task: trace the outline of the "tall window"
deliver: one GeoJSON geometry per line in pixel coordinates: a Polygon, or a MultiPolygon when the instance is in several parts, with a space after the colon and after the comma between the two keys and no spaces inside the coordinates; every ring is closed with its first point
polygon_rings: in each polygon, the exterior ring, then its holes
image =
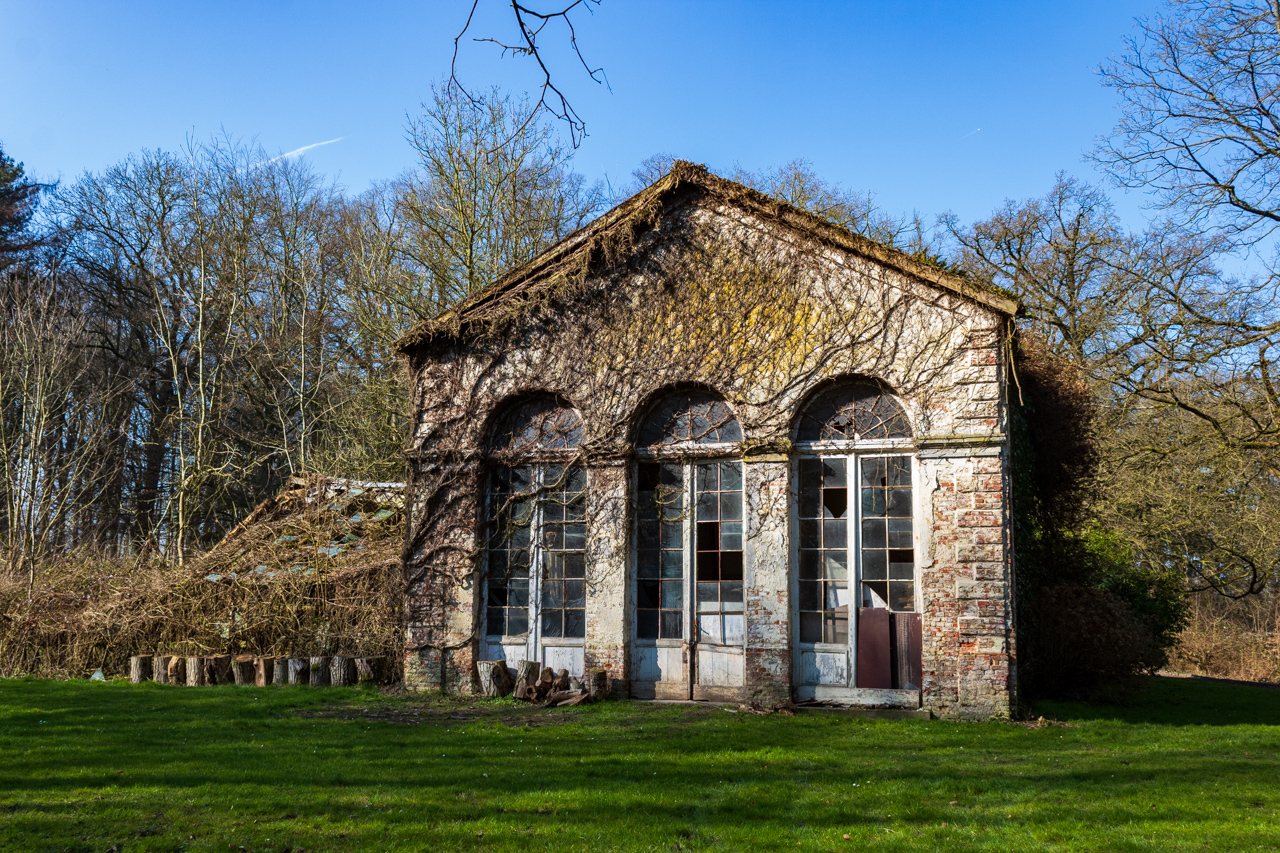
{"type": "Polygon", "coordinates": [[[909,422],[899,403],[881,385],[861,379],[836,384],[815,395],[802,410],[795,436],[802,455],[797,464],[798,584],[798,635],[803,643],[848,644],[851,634],[851,607],[875,607],[907,612],[915,609],[915,574],[911,456],[903,453],[911,436],[909,422]]]}
{"type": "Polygon", "coordinates": [[[637,526],[636,630],[639,640],[692,639],[694,631],[700,642],[740,645],[744,638],[743,605],[743,507],[742,464],[741,460],[706,458],[731,454],[742,437],[741,426],[725,401],[709,393],[696,391],[669,395],[652,408],[639,428],[638,441],[641,458],[637,471],[637,526]]]}
{"type": "Polygon", "coordinates": [[[486,635],[492,638],[531,636],[540,639],[585,638],[585,509],[586,475],[581,466],[566,460],[583,439],[582,417],[574,410],[551,399],[537,399],[517,405],[499,421],[490,450],[495,463],[491,475],[487,510],[486,635]]]}

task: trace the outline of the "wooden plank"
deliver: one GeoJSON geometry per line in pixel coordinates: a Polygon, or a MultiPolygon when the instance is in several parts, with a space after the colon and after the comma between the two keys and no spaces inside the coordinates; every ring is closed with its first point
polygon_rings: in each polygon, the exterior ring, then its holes
{"type": "Polygon", "coordinates": [[[881,689],[892,689],[890,646],[890,610],[883,608],[859,608],[858,615],[857,675],[856,686],[860,688],[881,689]]]}
{"type": "Polygon", "coordinates": [[[922,676],[922,624],[921,615],[914,613],[893,613],[894,688],[899,689],[919,690],[921,686],[922,676]]]}

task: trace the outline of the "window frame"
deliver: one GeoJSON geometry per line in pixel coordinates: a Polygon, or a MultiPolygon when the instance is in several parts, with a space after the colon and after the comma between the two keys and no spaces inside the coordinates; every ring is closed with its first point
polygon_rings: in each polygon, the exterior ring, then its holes
{"type": "Polygon", "coordinates": [[[793,649],[830,653],[846,652],[849,656],[849,674],[857,671],[857,636],[863,577],[861,537],[862,518],[860,478],[861,460],[873,458],[905,457],[909,460],[912,480],[911,512],[913,549],[913,611],[889,611],[922,613],[923,603],[921,586],[922,536],[920,490],[921,467],[914,438],[897,438],[860,441],[822,441],[797,443],[790,460],[789,514],[791,537],[790,555],[791,567],[789,588],[792,599],[791,613],[793,649]],[[845,547],[849,569],[847,588],[849,607],[848,641],[844,644],[802,641],[800,637],[800,459],[843,458],[851,488],[845,547]]]}
{"type": "Polygon", "coordinates": [[[630,638],[633,643],[671,648],[700,645],[729,649],[745,649],[747,631],[746,618],[747,576],[745,543],[747,536],[746,464],[740,453],[740,442],[711,442],[705,443],[681,442],[657,447],[637,448],[631,471],[631,506],[638,508],[639,465],[649,463],[680,464],[682,473],[683,525],[681,541],[682,567],[682,633],[680,638],[643,638],[639,636],[639,526],[642,520],[638,511],[631,512],[631,527],[629,608],[630,638]],[[734,462],[739,464],[743,481],[740,491],[742,495],[743,555],[743,643],[727,644],[701,640],[695,629],[697,616],[696,543],[696,466],[700,464],[734,462]]]}
{"type": "Polygon", "coordinates": [[[484,494],[484,553],[480,594],[482,609],[481,618],[484,631],[480,636],[486,645],[515,645],[522,639],[530,655],[536,655],[538,647],[549,646],[577,647],[586,645],[587,584],[586,579],[586,542],[589,537],[588,522],[585,506],[590,492],[590,469],[573,453],[544,452],[531,457],[509,462],[495,461],[488,466],[484,494]],[[554,466],[567,470],[576,466],[583,473],[584,541],[582,551],[584,562],[583,637],[544,637],[542,633],[542,585],[544,580],[546,547],[543,542],[545,526],[543,490],[546,486],[547,470],[554,466]],[[526,467],[530,469],[530,498],[534,503],[529,527],[530,533],[528,629],[524,634],[488,634],[490,563],[493,550],[489,543],[492,536],[494,488],[493,479],[499,470],[526,467]]]}

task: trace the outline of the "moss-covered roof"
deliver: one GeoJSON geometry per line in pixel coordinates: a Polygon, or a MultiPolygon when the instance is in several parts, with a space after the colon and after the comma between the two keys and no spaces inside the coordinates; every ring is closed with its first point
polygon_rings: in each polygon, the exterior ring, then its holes
{"type": "Polygon", "coordinates": [[[452,308],[412,328],[395,345],[402,354],[432,340],[454,336],[466,326],[509,315],[510,303],[532,299],[567,279],[577,279],[618,263],[638,233],[654,225],[672,202],[683,203],[690,193],[731,205],[765,221],[778,223],[816,241],[861,256],[937,287],[956,293],[1012,317],[1019,307],[1013,295],[988,283],[979,283],[920,260],[736,182],[713,175],[702,165],[677,160],[669,173],[635,195],[452,308]]]}

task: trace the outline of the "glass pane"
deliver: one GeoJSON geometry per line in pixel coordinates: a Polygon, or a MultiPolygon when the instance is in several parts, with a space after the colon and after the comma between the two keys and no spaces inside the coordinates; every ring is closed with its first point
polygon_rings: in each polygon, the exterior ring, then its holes
{"type": "Polygon", "coordinates": [[[652,522],[642,522],[637,525],[638,545],[639,549],[655,549],[659,547],[659,524],[652,522]]]}
{"type": "Polygon", "coordinates": [[[891,516],[895,516],[899,517],[911,515],[911,490],[904,488],[893,488],[888,490],[887,514],[891,516]]]}
{"type": "Polygon", "coordinates": [[[820,516],[821,491],[816,485],[810,486],[802,482],[798,496],[798,514],[800,518],[815,518],[820,516]]]}
{"type": "Polygon", "coordinates": [[[800,642],[815,643],[822,642],[822,613],[808,612],[800,612],[799,625],[800,642]]]}
{"type": "Polygon", "coordinates": [[[679,549],[683,548],[683,525],[679,522],[661,522],[661,547],[665,549],[679,549]]]}
{"type": "Polygon", "coordinates": [[[721,582],[720,589],[721,600],[725,605],[723,609],[727,611],[740,611],[742,606],[733,606],[743,604],[743,584],[740,582],[721,582]]]}
{"type": "Polygon", "coordinates": [[[718,475],[719,467],[718,463],[700,463],[695,466],[695,485],[698,493],[718,491],[718,475]]]}
{"type": "Polygon", "coordinates": [[[544,610],[541,615],[542,633],[543,637],[548,637],[557,638],[562,636],[563,626],[563,615],[561,610],[544,610]]]}
{"type": "Polygon", "coordinates": [[[890,584],[890,608],[895,611],[914,611],[914,584],[909,582],[894,582],[890,584]]]}
{"type": "Polygon", "coordinates": [[[742,522],[725,521],[720,523],[720,539],[719,546],[722,551],[742,551],[742,522]]]}
{"type": "Polygon", "coordinates": [[[823,488],[846,486],[846,461],[842,458],[826,458],[822,460],[823,476],[823,488]]]}
{"type": "Polygon", "coordinates": [[[826,636],[825,641],[830,643],[843,644],[848,643],[848,622],[847,615],[841,614],[828,614],[824,620],[824,632],[826,636]]]}
{"type": "Polygon", "coordinates": [[[844,581],[848,578],[848,563],[847,552],[843,550],[837,551],[823,551],[825,579],[844,581]]]}
{"type": "Polygon", "coordinates": [[[581,609],[571,609],[564,612],[564,636],[568,638],[585,638],[585,611],[581,609]]]}
{"type": "Polygon", "coordinates": [[[743,645],[745,636],[744,625],[744,616],[737,614],[726,614],[723,618],[724,643],[730,645],[743,645]]]}
{"type": "Polygon", "coordinates": [[[868,550],[863,552],[862,571],[863,578],[869,580],[882,580],[887,578],[887,565],[886,552],[879,550],[868,550]]]}
{"type": "Polygon", "coordinates": [[[895,548],[913,548],[912,518],[897,518],[888,520],[888,547],[895,548]]]}
{"type": "Polygon", "coordinates": [[[565,606],[569,608],[583,608],[585,605],[585,585],[584,581],[566,581],[564,584],[564,598],[565,606]]]}
{"type": "Polygon", "coordinates": [[[663,578],[682,578],[684,573],[683,570],[683,551],[661,551],[661,574],[663,578]]]}
{"type": "Polygon", "coordinates": [[[823,545],[827,548],[842,548],[846,547],[846,538],[847,522],[841,518],[823,521],[823,545]]]}
{"type": "Polygon", "coordinates": [[[659,613],[655,610],[642,611],[637,613],[637,637],[644,639],[654,639],[658,638],[659,619],[659,613]]]}
{"type": "Polygon", "coordinates": [[[913,551],[906,549],[895,549],[888,552],[890,571],[889,578],[894,579],[912,579],[914,575],[913,551]]]}
{"type": "Polygon", "coordinates": [[[581,553],[567,553],[562,555],[564,566],[563,572],[566,578],[577,579],[585,578],[585,555],[581,553]]]}
{"type": "Polygon", "coordinates": [[[742,463],[735,461],[726,461],[720,463],[720,489],[726,491],[737,490],[741,490],[742,486],[742,463]]]}
{"type": "Polygon", "coordinates": [[[884,517],[886,508],[886,490],[877,488],[867,488],[862,491],[862,510],[864,517],[884,517]]]}
{"type": "Polygon", "coordinates": [[[799,542],[800,548],[821,548],[821,531],[820,522],[816,521],[802,520],[799,524],[800,531],[799,542]]]}
{"type": "Polygon", "coordinates": [[[885,461],[880,458],[862,459],[861,466],[860,484],[862,488],[874,487],[883,487],[888,484],[885,481],[885,461]]]}
{"type": "Polygon", "coordinates": [[[551,501],[545,501],[543,505],[543,518],[544,522],[558,522],[563,520],[564,514],[564,504],[553,500],[551,501]]]}
{"type": "Polygon", "coordinates": [[[580,523],[571,523],[564,526],[564,548],[571,550],[581,550],[585,548],[585,525],[580,523]]]}
{"type": "Polygon", "coordinates": [[[703,610],[708,609],[702,606],[708,603],[717,605],[709,609],[718,610],[719,596],[719,584],[714,582],[707,583],[699,582],[696,586],[698,609],[703,610]]]}
{"type": "Polygon", "coordinates": [[[493,636],[501,636],[504,632],[504,621],[505,611],[498,608],[490,608],[487,613],[487,623],[486,630],[488,635],[493,636]]]}
{"type": "Polygon", "coordinates": [[[862,606],[884,608],[888,607],[888,601],[887,582],[883,581],[863,583],[863,597],[862,606]]]}
{"type": "Polygon", "coordinates": [[[665,555],[666,552],[662,552],[650,550],[637,551],[637,575],[641,578],[657,578],[659,574],[659,554],[665,555]]]}
{"type": "Polygon", "coordinates": [[[507,609],[508,618],[507,635],[515,635],[526,634],[528,631],[528,611],[524,608],[517,610],[507,609]]]}
{"type": "Polygon", "coordinates": [[[683,581],[661,581],[661,605],[663,609],[680,609],[683,605],[683,581]]]}
{"type": "Polygon", "coordinates": [[[683,614],[678,611],[661,611],[661,638],[668,639],[681,639],[683,636],[683,614]]]}
{"type": "Polygon", "coordinates": [[[887,485],[891,487],[896,486],[904,486],[909,487],[911,483],[911,464],[910,457],[900,456],[886,459],[887,477],[887,485]]]}
{"type": "Polygon", "coordinates": [[[802,580],[799,584],[799,609],[802,611],[816,611],[821,609],[821,590],[822,584],[818,581],[806,581],[802,580]]]}
{"type": "Polygon", "coordinates": [[[885,521],[881,519],[866,519],[861,523],[862,535],[862,540],[861,544],[863,548],[881,548],[886,547],[885,521]]]}
{"type": "Polygon", "coordinates": [[[644,462],[637,464],[637,490],[642,493],[653,492],[657,489],[659,482],[659,466],[657,463],[644,462]]]}
{"type": "Polygon", "coordinates": [[[723,520],[738,520],[742,519],[742,493],[737,491],[731,492],[724,492],[720,494],[720,518],[723,520]]]}
{"type": "Polygon", "coordinates": [[[712,492],[699,494],[697,498],[697,519],[700,521],[715,521],[718,517],[718,506],[716,493],[712,492]]]}
{"type": "Polygon", "coordinates": [[[810,550],[805,550],[800,552],[800,577],[803,579],[818,579],[821,575],[821,552],[810,550]]]}
{"type": "Polygon", "coordinates": [[[542,585],[541,603],[543,608],[558,608],[563,606],[563,583],[556,581],[544,581],[542,585]]]}

